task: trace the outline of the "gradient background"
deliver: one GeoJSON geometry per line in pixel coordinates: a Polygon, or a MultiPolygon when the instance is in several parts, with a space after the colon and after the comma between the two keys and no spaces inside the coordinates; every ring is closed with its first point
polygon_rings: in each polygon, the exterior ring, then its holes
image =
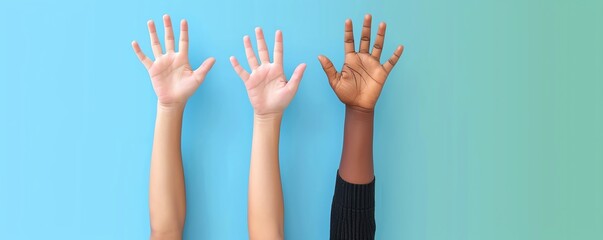
{"type": "Polygon", "coordinates": [[[146,72],[131,50],[130,42],[137,39],[146,53],[151,54],[146,26],[148,18],[160,22],[162,14],[169,13],[174,21],[187,17],[190,26],[191,62],[195,66],[210,55],[218,60],[205,82],[187,104],[183,128],[183,151],[187,189],[188,210],[185,239],[247,239],[246,200],[253,113],[244,86],[227,61],[230,54],[245,58],[241,37],[261,25],[269,37],[277,29],[283,29],[285,40],[285,69],[289,76],[300,61],[309,64],[298,93],[285,114],[281,138],[281,166],[286,206],[286,239],[328,239],[331,197],[342,144],[344,108],[331,90],[315,56],[325,53],[339,66],[343,63],[343,21],[352,17],[358,39],[363,13],[374,13],[374,27],[380,20],[389,23],[384,56],[391,54],[397,43],[403,43],[407,49],[388,81],[377,106],[375,141],[377,185],[377,239],[603,239],[603,1],[476,0],[368,1],[282,1],[270,0],[244,1],[56,1],[2,0],[0,55],[0,232],[3,239],[145,239],[149,237],[148,178],[156,99],[146,72]]]}

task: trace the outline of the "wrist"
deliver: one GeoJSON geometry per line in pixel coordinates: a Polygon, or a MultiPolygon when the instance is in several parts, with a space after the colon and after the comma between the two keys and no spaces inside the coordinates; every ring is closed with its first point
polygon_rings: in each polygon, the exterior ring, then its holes
{"type": "Polygon", "coordinates": [[[355,106],[350,105],[346,105],[346,112],[351,112],[356,114],[367,115],[374,115],[374,108],[366,108],[355,106]]]}
{"type": "Polygon", "coordinates": [[[280,125],[282,119],[283,113],[274,113],[262,114],[254,113],[254,121],[255,123],[264,124],[278,124],[280,125]]]}
{"type": "Polygon", "coordinates": [[[157,105],[157,112],[166,113],[181,113],[183,112],[185,107],[185,103],[174,103],[166,104],[158,102],[157,105]]]}
{"type": "Polygon", "coordinates": [[[363,113],[372,114],[374,113],[374,107],[372,108],[368,108],[357,106],[351,105],[347,105],[346,103],[346,110],[350,110],[363,113]]]}

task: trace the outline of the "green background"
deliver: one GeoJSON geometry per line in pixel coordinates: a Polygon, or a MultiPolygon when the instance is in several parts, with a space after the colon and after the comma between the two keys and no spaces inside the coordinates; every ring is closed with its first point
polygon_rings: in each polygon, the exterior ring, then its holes
{"type": "MultiPolygon", "coordinates": [[[[403,220],[397,229],[392,226],[382,239],[603,239],[603,1],[530,1],[435,1],[399,2],[381,10],[390,14],[399,13],[397,24],[403,32],[401,36],[407,47],[400,71],[395,73],[402,81],[391,80],[380,102],[380,108],[400,109],[394,114],[380,112],[382,124],[377,126],[377,156],[401,155],[400,161],[376,165],[380,182],[399,181],[401,192],[390,192],[379,184],[378,218],[403,220]],[[394,203],[403,205],[390,211],[383,206],[394,203]]],[[[382,220],[380,230],[385,231],[382,220]]]]}

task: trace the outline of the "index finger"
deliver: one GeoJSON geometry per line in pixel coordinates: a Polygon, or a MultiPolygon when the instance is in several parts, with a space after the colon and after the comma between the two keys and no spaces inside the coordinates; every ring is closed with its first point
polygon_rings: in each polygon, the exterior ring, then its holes
{"type": "Polygon", "coordinates": [[[345,22],[345,26],[344,31],[345,29],[344,36],[344,49],[346,54],[355,52],[354,43],[353,28],[352,21],[349,19],[348,18],[345,22]]]}

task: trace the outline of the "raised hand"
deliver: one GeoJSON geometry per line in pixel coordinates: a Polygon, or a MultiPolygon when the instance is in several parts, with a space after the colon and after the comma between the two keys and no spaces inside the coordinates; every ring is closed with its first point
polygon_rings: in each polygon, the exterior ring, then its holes
{"type": "Polygon", "coordinates": [[[246,56],[251,70],[251,75],[240,65],[237,59],[233,55],[230,59],[233,68],[244,82],[247,90],[250,101],[254,109],[255,115],[260,115],[281,114],[288,105],[294,96],[297,90],[307,64],[302,63],[296,69],[288,82],[283,69],[283,37],[281,31],[276,31],[275,37],[274,54],[274,62],[271,63],[263,32],[261,28],[255,28],[260,64],[256,58],[249,36],[243,38],[246,56]]]}
{"type": "Polygon", "coordinates": [[[383,64],[380,63],[380,59],[384,41],[386,28],[386,24],[382,22],[379,26],[376,39],[371,54],[369,51],[372,15],[368,14],[364,17],[364,21],[359,51],[355,51],[352,21],[348,19],[345,23],[345,32],[344,36],[345,56],[344,64],[340,73],[335,69],[332,62],[325,56],[319,56],[319,60],[327,76],[331,86],[340,100],[349,107],[364,111],[373,111],[384,84],[389,74],[402,54],[403,50],[403,45],[397,47],[393,55],[383,64]]]}
{"type": "Polygon", "coordinates": [[[184,108],[187,100],[203,81],[207,73],[215,62],[213,58],[208,59],[197,69],[193,71],[188,61],[188,26],[185,20],[181,21],[179,51],[175,53],[174,33],[169,15],[163,15],[165,30],[165,54],[164,54],[156,32],[155,24],[152,20],[148,21],[148,28],[151,40],[152,49],[155,61],[148,58],[141,50],[139,44],[135,41],[131,43],[134,51],[147,70],[151,78],[152,84],[158,99],[153,146],[151,157],[149,185],[149,204],[151,231],[151,239],[181,239],[186,215],[186,200],[184,174],[182,164],[181,141],[181,133],[184,108]]]}
{"type": "Polygon", "coordinates": [[[174,35],[170,18],[166,13],[163,17],[165,31],[165,55],[162,51],[162,47],[157,36],[155,24],[151,19],[147,22],[155,62],[148,58],[141,50],[139,44],[135,41],[132,42],[132,46],[136,54],[147,70],[151,78],[152,84],[158,99],[158,104],[169,107],[174,106],[184,106],[187,100],[195,91],[203,81],[207,73],[211,68],[216,60],[212,57],[207,59],[202,63],[200,67],[193,71],[189,63],[188,54],[188,47],[189,43],[188,36],[188,25],[186,20],[181,20],[180,27],[180,39],[178,52],[175,51],[174,35]]]}

